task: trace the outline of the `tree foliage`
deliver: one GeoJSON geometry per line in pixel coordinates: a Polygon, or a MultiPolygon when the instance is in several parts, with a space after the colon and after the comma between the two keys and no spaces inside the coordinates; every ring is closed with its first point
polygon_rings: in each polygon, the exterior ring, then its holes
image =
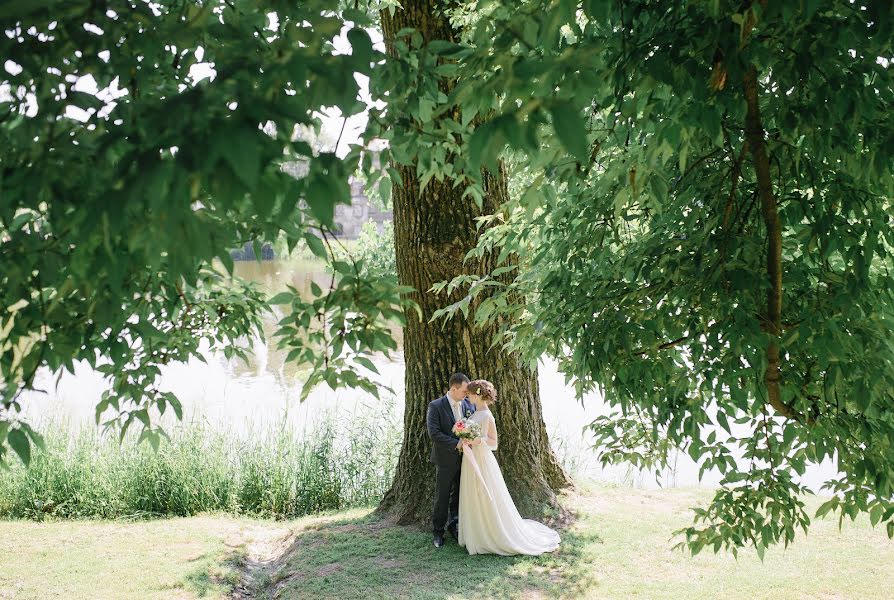
{"type": "MultiPolygon", "coordinates": [[[[363,13],[334,14],[326,1],[177,1],[160,3],[121,0],[113,2],[0,2],[0,53],[6,65],[0,83],[0,239],[0,464],[11,446],[26,463],[37,435],[17,417],[23,391],[33,388],[38,368],[73,370],[76,361],[85,361],[108,376],[110,387],[97,408],[97,421],[109,406],[116,411],[108,424],[143,423],[143,435],[156,445],[161,434],[151,419],[169,408],[181,414],[178,398],[156,388],[162,365],[201,356],[202,343],[222,346],[227,356],[244,354],[237,340],[252,331],[260,332],[260,314],[269,308],[259,291],[224,274],[233,268],[228,249],[285,235],[291,248],[302,238],[316,254],[334,259],[324,243],[336,203],[350,202],[348,177],[362,163],[359,149],[342,160],[332,152],[316,152],[294,134],[298,126],[313,126],[317,109],[337,106],[346,117],[363,110],[354,73],[369,74],[378,56],[364,27],[370,22],[363,13]],[[286,161],[307,166],[299,179],[282,169],[286,161]],[[352,52],[336,52],[333,39],[344,32],[352,52]]],[[[368,379],[345,370],[335,341],[350,344],[353,356],[387,344],[382,325],[366,326],[405,307],[393,282],[366,283],[352,276],[353,267],[334,264],[340,274],[322,297],[306,303],[293,292],[276,300],[294,306],[280,332],[282,344],[303,348],[323,334],[330,350],[304,357],[313,367],[314,381],[374,388],[368,379]],[[350,303],[350,317],[340,304],[350,303]]]]}
{"type": "Polygon", "coordinates": [[[460,277],[447,287],[470,286],[470,295],[441,314],[465,310],[482,291],[497,288],[477,309],[478,320],[504,323],[502,342],[535,358],[550,352],[580,393],[599,387],[616,412],[591,424],[603,463],[626,461],[639,466],[665,466],[670,448],[683,449],[705,469],[718,468],[724,479],[711,505],[696,511],[696,523],[681,532],[692,551],[753,545],[761,555],[768,544],[793,540],[797,526],[807,530],[810,520],[800,496],[807,467],[832,460],[840,474],[825,485],[835,496],[819,510],[854,517],[863,511],[894,534],[894,283],[891,273],[894,244],[894,144],[891,9],[873,2],[591,2],[481,3],[484,13],[468,43],[449,48],[461,77],[449,98],[432,109],[462,115],[453,126],[466,159],[469,190],[479,185],[475,166],[490,165],[507,149],[529,157],[523,171],[534,182],[490,221],[477,252],[522,257],[521,270],[508,263],[486,278],[460,277]],[[477,114],[486,118],[478,127],[465,127],[477,114]]]}

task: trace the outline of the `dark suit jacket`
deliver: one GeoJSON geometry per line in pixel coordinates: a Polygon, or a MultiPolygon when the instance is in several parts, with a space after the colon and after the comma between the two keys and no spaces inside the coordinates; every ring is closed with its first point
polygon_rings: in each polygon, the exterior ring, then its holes
{"type": "MultiPolygon", "coordinates": [[[[447,466],[458,465],[461,460],[461,453],[455,449],[460,440],[452,432],[455,421],[449,398],[445,395],[440,398],[431,402],[428,406],[427,413],[427,430],[432,442],[432,449],[430,460],[434,464],[447,466]]],[[[461,404],[463,417],[469,416],[475,412],[475,406],[465,398],[461,404]]]]}

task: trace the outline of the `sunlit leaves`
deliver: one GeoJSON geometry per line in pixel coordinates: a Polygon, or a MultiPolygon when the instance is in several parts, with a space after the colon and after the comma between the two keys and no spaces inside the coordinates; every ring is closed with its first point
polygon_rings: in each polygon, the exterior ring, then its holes
{"type": "Polygon", "coordinates": [[[300,399],[304,400],[316,386],[324,382],[334,389],[341,387],[357,388],[379,397],[380,383],[371,377],[379,372],[368,356],[378,354],[386,356],[397,349],[392,330],[405,324],[405,311],[419,309],[407,296],[410,289],[398,285],[394,275],[365,272],[362,260],[344,250],[328,255],[332,277],[329,288],[325,290],[313,283],[310,298],[304,297],[292,287],[268,300],[273,305],[285,305],[286,314],[279,321],[276,335],[279,347],[287,352],[286,361],[298,361],[312,368],[302,388],[300,399]],[[346,260],[339,260],[343,253],[346,260]]]}
{"type": "MultiPolygon", "coordinates": [[[[258,330],[260,315],[267,307],[259,293],[234,281],[224,281],[208,267],[219,259],[230,274],[233,270],[230,248],[277,239],[283,232],[292,246],[304,236],[318,256],[324,253],[312,228],[331,223],[335,204],[350,202],[348,178],[358,167],[359,151],[342,160],[331,152],[314,152],[306,142],[295,138],[296,126],[313,126],[316,110],[337,106],[346,117],[363,109],[355,73],[368,74],[381,57],[366,32],[370,19],[353,10],[350,26],[324,2],[234,2],[180,0],[157,4],[138,2],[100,10],[88,1],[56,5],[13,3],[2,10],[2,54],[9,67],[0,74],[0,318],[0,384],[3,400],[2,424],[17,411],[19,394],[32,386],[38,368],[71,369],[81,360],[103,371],[111,387],[97,405],[97,419],[125,430],[134,424],[144,429],[141,438],[157,445],[160,434],[151,420],[168,409],[181,416],[180,401],[155,387],[162,365],[203,357],[199,347],[203,341],[235,358],[246,353],[239,339],[258,330]],[[344,32],[351,52],[338,51],[333,41],[344,32]]],[[[4,439],[25,459],[29,440],[24,428],[5,428],[0,436],[0,459],[6,460],[4,439]]]]}
{"type": "MultiPolygon", "coordinates": [[[[590,2],[530,2],[510,7],[493,3],[477,24],[450,98],[453,115],[476,114],[479,120],[461,123],[468,190],[475,190],[478,169],[508,156],[517,167],[512,175],[528,182],[501,212],[506,219],[483,233],[478,250],[519,258],[522,265],[509,287],[479,302],[480,318],[503,326],[502,342],[536,360],[544,351],[553,354],[580,394],[597,387],[618,413],[592,423],[601,461],[663,467],[663,442],[725,476],[712,508],[699,515],[699,525],[683,532],[691,551],[752,545],[761,555],[768,544],[792,541],[796,527],[809,525],[799,499],[807,467],[833,458],[842,474],[827,487],[840,500],[826,507],[849,517],[866,511],[878,523],[887,522],[894,477],[894,377],[892,221],[894,186],[894,126],[887,114],[894,99],[891,68],[892,16],[886,9],[838,2],[753,5],[746,10],[729,3],[628,4],[597,0],[590,2]],[[760,111],[783,232],[782,398],[790,409],[783,415],[767,405],[766,350],[771,340],[766,323],[767,241],[751,153],[744,139],[743,75],[752,63],[760,72],[760,111]]],[[[475,277],[454,280],[470,294],[438,314],[466,313],[484,296],[475,277]]]]}

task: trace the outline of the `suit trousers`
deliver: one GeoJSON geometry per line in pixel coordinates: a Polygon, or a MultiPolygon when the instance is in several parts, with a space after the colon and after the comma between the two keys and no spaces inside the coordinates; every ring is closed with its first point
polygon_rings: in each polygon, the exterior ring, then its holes
{"type": "Polygon", "coordinates": [[[458,522],[459,490],[461,469],[461,460],[452,464],[444,465],[436,464],[436,485],[432,523],[434,535],[444,535],[445,525],[449,528],[455,527],[458,522]]]}

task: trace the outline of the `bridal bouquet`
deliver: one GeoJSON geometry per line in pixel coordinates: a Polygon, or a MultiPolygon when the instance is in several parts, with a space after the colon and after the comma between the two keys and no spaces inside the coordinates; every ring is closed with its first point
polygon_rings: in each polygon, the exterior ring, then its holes
{"type": "Polygon", "coordinates": [[[454,434],[462,440],[473,440],[481,436],[481,427],[479,423],[467,419],[463,419],[456,422],[452,430],[454,434]]]}

